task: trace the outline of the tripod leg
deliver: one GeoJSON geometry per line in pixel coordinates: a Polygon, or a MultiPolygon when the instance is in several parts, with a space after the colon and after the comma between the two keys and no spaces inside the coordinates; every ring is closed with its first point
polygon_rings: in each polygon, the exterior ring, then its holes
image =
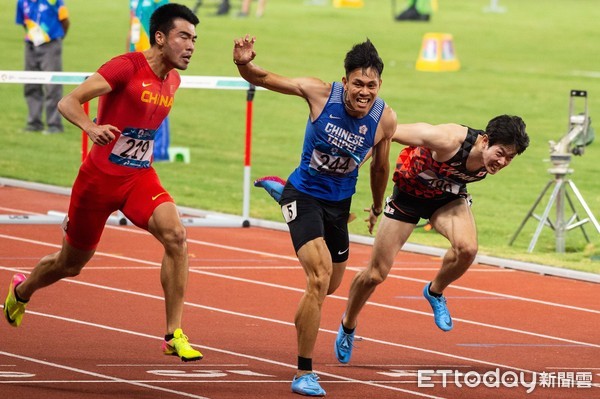
{"type": "Polygon", "coordinates": [[[574,227],[580,227],[586,241],[586,242],[590,243],[590,240],[585,230],[583,225],[587,222],[587,219],[586,219],[582,221],[579,217],[570,196],[568,192],[566,190],[565,192],[565,196],[568,202],[573,213],[573,216],[567,226],[566,225],[567,230],[574,227]],[[571,224],[571,220],[572,222],[574,218],[578,222],[572,225],[571,224]]]}
{"type": "Polygon", "coordinates": [[[579,191],[574,183],[570,180],[568,180],[568,183],[571,188],[575,194],[577,198],[586,212],[588,216],[594,225],[599,234],[600,232],[600,225],[592,213],[590,209],[583,198],[583,197],[579,191]]]}
{"type": "Polygon", "coordinates": [[[512,246],[513,243],[523,228],[530,217],[532,217],[533,213],[540,202],[544,196],[550,186],[554,181],[555,180],[550,180],[546,185],[542,192],[541,193],[537,198],[533,205],[521,223],[519,227],[509,242],[509,246],[512,246]]]}
{"type": "Polygon", "coordinates": [[[533,250],[536,244],[542,229],[548,219],[549,214],[553,204],[564,182],[562,179],[558,179],[554,188],[550,196],[550,198],[538,225],[528,248],[528,252],[531,253],[533,250]]]}

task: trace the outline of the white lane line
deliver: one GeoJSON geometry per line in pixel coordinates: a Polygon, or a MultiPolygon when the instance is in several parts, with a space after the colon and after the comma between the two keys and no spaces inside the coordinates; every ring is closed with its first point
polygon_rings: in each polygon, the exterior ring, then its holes
{"type": "MultiPolygon", "coordinates": [[[[458,321],[469,324],[521,334],[565,342],[585,346],[600,348],[600,344],[590,343],[579,341],[543,334],[517,329],[484,323],[453,317],[453,321],[458,321]]],[[[194,271],[195,273],[237,281],[293,291],[303,293],[303,289],[249,279],[224,275],[202,271],[194,271]]],[[[366,306],[372,306],[395,310],[432,317],[432,313],[391,305],[383,304],[375,302],[367,302],[366,306]]],[[[329,295],[328,298],[332,298],[347,301],[347,297],[335,295],[329,295]]]]}
{"type": "MultiPolygon", "coordinates": [[[[600,310],[591,309],[545,301],[528,298],[507,294],[490,291],[486,291],[457,285],[451,285],[451,288],[476,293],[501,297],[509,299],[524,301],[550,306],[586,312],[600,314],[600,310]]],[[[426,280],[391,274],[390,273],[389,277],[408,281],[417,282],[425,284],[431,280],[426,280]]],[[[349,267],[346,269],[350,270],[359,271],[360,268],[349,267]]]]}
{"type": "MultiPolygon", "coordinates": [[[[532,373],[534,371],[512,366],[482,360],[424,348],[371,338],[362,337],[376,343],[384,345],[417,351],[479,364],[483,364],[495,367],[505,368],[532,373]]],[[[186,306],[207,310],[215,312],[267,322],[292,327],[294,327],[294,323],[286,321],[248,314],[189,302],[185,302],[186,306]]],[[[117,288],[100,285],[76,280],[64,279],[63,281],[95,288],[143,297],[163,301],[162,297],[155,295],[117,288]]],[[[320,332],[337,335],[337,331],[319,328],[320,332]]],[[[278,286],[280,288],[288,289],[294,291],[303,292],[302,290],[290,287],[278,286]]],[[[40,314],[47,317],[51,317],[62,320],[63,317],[40,314]]],[[[18,269],[11,269],[0,266],[0,269],[18,271],[18,269]]],[[[594,346],[600,347],[600,345],[581,343],[581,345],[594,346]]],[[[268,283],[263,283],[263,285],[276,286],[276,285],[268,283]]],[[[262,359],[245,355],[245,357],[256,359],[262,359]]],[[[89,324],[86,322],[80,322],[83,324],[89,324]]],[[[577,341],[568,341],[577,343],[577,341]]],[[[531,333],[533,335],[538,335],[531,333]]]]}
{"type": "MultiPolygon", "coordinates": [[[[211,399],[206,397],[192,394],[152,385],[145,383],[122,379],[120,378],[94,372],[60,364],[17,354],[9,353],[10,352],[0,351],[0,355],[19,359],[55,368],[57,368],[102,379],[108,381],[126,384],[153,390],[169,393],[180,396],[188,397],[196,399],[211,399]]],[[[75,383],[78,381],[71,381],[71,383],[75,383]]],[[[25,382],[21,380],[20,383],[22,384],[25,382]]],[[[36,314],[36,312],[31,312],[32,314],[36,314]]]]}
{"type": "MultiPolygon", "coordinates": [[[[48,318],[97,328],[162,341],[163,338],[150,335],[143,333],[75,319],[32,311],[26,311],[30,315],[34,315],[48,318]]],[[[379,388],[407,393],[413,395],[433,399],[446,399],[436,396],[423,394],[419,392],[396,387],[383,385],[366,381],[359,380],[331,373],[315,370],[317,374],[344,381],[379,388]]],[[[269,359],[209,346],[203,345],[191,345],[196,347],[237,357],[240,357],[296,370],[297,365],[285,363],[269,359]]],[[[99,288],[132,294],[155,299],[163,299],[157,296],[130,291],[117,289],[91,284],[84,284],[99,288]]],[[[0,355],[4,354],[8,356],[32,361],[52,366],[56,364],[14,354],[11,354],[0,351],[0,355]]],[[[130,380],[122,380],[115,377],[105,376],[101,374],[81,370],[84,374],[130,383],[130,380]]],[[[79,370],[67,366],[55,365],[58,367],[73,371],[79,370]]],[[[163,390],[169,392],[172,390],[154,387],[148,384],[150,388],[163,390]]],[[[199,396],[193,396],[191,397],[202,399],[209,399],[199,396]]],[[[70,280],[73,284],[76,281],[70,280]]],[[[172,392],[177,394],[177,391],[172,392]]]]}
{"type": "MultiPolygon", "coordinates": [[[[574,340],[512,328],[505,327],[458,318],[454,318],[455,321],[515,333],[580,345],[600,348],[600,344],[589,343],[581,341],[574,340]]],[[[229,276],[205,271],[191,270],[189,272],[220,278],[280,289],[303,293],[303,289],[277,284],[237,277],[229,276]]],[[[367,306],[372,306],[395,310],[432,317],[430,313],[392,305],[383,304],[375,302],[367,302],[367,306]]],[[[118,259],[160,267],[160,263],[97,251],[96,254],[118,259]]],[[[58,247],[56,244],[52,244],[0,234],[0,238],[5,238],[37,244],[58,247]]],[[[346,297],[335,295],[328,296],[340,300],[347,301],[346,297]]],[[[400,277],[404,279],[427,282],[424,280],[400,277]]],[[[80,284],[89,284],[80,281],[72,280],[70,281],[80,284]]],[[[487,293],[479,290],[472,290],[480,292],[487,293]]],[[[588,310],[594,313],[597,311],[588,310]]],[[[551,305],[550,303],[543,303],[551,305]]]]}
{"type": "MultiPolygon", "coordinates": [[[[493,296],[501,296],[516,300],[540,304],[548,306],[599,314],[600,310],[585,308],[523,297],[500,293],[492,291],[484,291],[453,284],[451,287],[457,289],[480,293],[493,296]]],[[[244,249],[201,241],[188,239],[188,243],[192,243],[224,249],[255,254],[259,254],[275,258],[298,261],[296,258],[275,254],[258,251],[244,249]]],[[[0,234],[0,238],[30,243],[55,248],[60,248],[60,245],[8,235],[0,234]]],[[[161,266],[156,262],[146,261],[135,258],[126,257],[98,251],[95,255],[102,255],[108,257],[156,266],[161,266]]],[[[413,278],[397,275],[390,273],[388,277],[423,283],[426,284],[428,280],[413,278]]],[[[138,234],[144,234],[148,235],[149,233],[139,229],[134,230],[116,226],[106,226],[106,228],[112,228],[138,234]]],[[[358,271],[363,268],[353,267],[349,266],[346,270],[358,271]]],[[[464,322],[471,322],[467,320],[461,320],[464,322]]],[[[416,312],[422,315],[423,312],[416,312]]],[[[475,323],[479,325],[485,325],[483,324],[475,323]]]]}
{"type": "MultiPolygon", "coordinates": [[[[597,344],[574,340],[512,328],[505,327],[458,318],[453,320],[465,323],[504,331],[542,338],[584,346],[600,348],[600,344],[597,344]]],[[[248,283],[296,292],[303,293],[303,289],[271,283],[243,278],[224,275],[204,271],[192,270],[190,272],[219,278],[248,283]]],[[[402,307],[372,302],[368,302],[366,306],[372,306],[395,310],[432,317],[430,313],[424,312],[402,307]]],[[[135,262],[159,266],[159,263],[100,252],[97,252],[97,254],[135,262]]],[[[73,283],[126,293],[133,293],[135,292],[122,290],[111,287],[101,286],[76,280],[64,279],[73,283]]],[[[244,317],[251,317],[239,313],[221,309],[208,307],[201,305],[185,302],[190,306],[195,306],[244,317]]],[[[140,293],[135,293],[135,295],[145,296],[161,300],[164,298],[140,293]]],[[[347,301],[346,297],[335,295],[328,296],[340,300],[347,301]]],[[[413,347],[400,345],[402,347],[418,350],[426,350],[422,348],[413,347]]],[[[382,343],[388,342],[368,338],[370,341],[382,343]]],[[[19,269],[11,269],[0,266],[0,269],[19,271],[19,269]]],[[[320,330],[322,331],[333,332],[330,330],[320,330]]],[[[390,345],[399,345],[389,342],[390,345]]],[[[446,356],[455,356],[450,354],[446,354],[446,356]]],[[[266,320],[273,321],[273,319],[263,319],[266,320]]],[[[334,330],[333,334],[338,334],[334,330]]]]}

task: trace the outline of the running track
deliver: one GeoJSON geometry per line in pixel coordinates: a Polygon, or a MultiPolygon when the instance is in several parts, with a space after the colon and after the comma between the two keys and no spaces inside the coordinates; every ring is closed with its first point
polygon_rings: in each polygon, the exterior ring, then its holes
{"type": "MultiPolygon", "coordinates": [[[[97,254],[79,277],[62,281],[36,293],[18,330],[0,322],[0,392],[10,399],[166,398],[251,399],[300,397],[289,392],[296,361],[294,311],[303,291],[304,277],[286,232],[259,228],[222,228],[188,227],[190,271],[183,330],[206,357],[201,361],[187,364],[161,354],[160,347],[164,326],[164,310],[159,277],[160,247],[150,235],[134,227],[107,226],[97,254]]],[[[437,329],[421,290],[441,265],[438,257],[401,253],[388,280],[380,287],[362,313],[352,362],[348,365],[337,364],[332,348],[352,276],[367,263],[371,247],[352,243],[349,269],[339,290],[326,300],[313,365],[329,398],[385,399],[390,398],[600,398],[600,284],[474,264],[465,276],[445,292],[456,326],[447,334],[437,329]],[[509,379],[522,373],[528,385],[536,372],[538,386],[528,395],[524,386],[509,379]],[[484,374],[501,376],[504,381],[495,387],[492,379],[476,382],[484,374]],[[473,387],[468,387],[459,373],[470,373],[473,387]],[[424,370],[442,370],[435,375],[424,370]]],[[[11,275],[17,271],[28,273],[39,258],[60,248],[61,232],[57,225],[0,225],[0,294],[3,300],[11,275]]],[[[68,196],[0,186],[0,214],[33,214],[67,210],[68,196]]]]}

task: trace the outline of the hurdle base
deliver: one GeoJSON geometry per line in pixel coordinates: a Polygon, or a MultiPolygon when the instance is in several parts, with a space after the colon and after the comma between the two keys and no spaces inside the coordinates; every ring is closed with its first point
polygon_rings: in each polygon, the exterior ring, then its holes
{"type": "MultiPolygon", "coordinates": [[[[184,226],[195,227],[250,227],[250,221],[242,218],[208,215],[201,217],[181,216],[181,220],[184,226]]],[[[0,224],[37,224],[41,225],[62,224],[67,214],[63,212],[55,211],[49,211],[47,215],[26,215],[0,214],[0,224]]],[[[116,214],[110,215],[106,223],[107,225],[120,226],[129,226],[134,224],[119,212],[116,214]]]]}
{"type": "Polygon", "coordinates": [[[61,224],[65,218],[52,215],[11,215],[0,215],[0,224],[44,224],[48,225],[53,224],[61,224]]]}
{"type": "MultiPolygon", "coordinates": [[[[106,223],[106,224],[111,225],[123,226],[128,225],[133,225],[133,223],[126,218],[120,211],[115,214],[110,215],[106,223]]],[[[48,211],[48,215],[53,217],[60,218],[61,222],[65,218],[67,214],[63,212],[53,211],[48,211]]]]}
{"type": "Polygon", "coordinates": [[[206,217],[187,217],[182,216],[181,220],[184,226],[191,227],[249,227],[249,220],[243,220],[240,218],[231,218],[216,216],[207,215],[206,217]]]}

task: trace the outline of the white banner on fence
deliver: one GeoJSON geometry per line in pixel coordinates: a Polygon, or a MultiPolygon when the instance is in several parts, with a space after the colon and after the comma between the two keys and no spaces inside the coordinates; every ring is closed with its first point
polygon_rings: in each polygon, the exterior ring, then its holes
{"type": "MultiPolygon", "coordinates": [[[[48,72],[26,71],[8,71],[0,70],[0,83],[29,84],[52,84],[77,85],[93,74],[88,72],[48,72]]],[[[181,75],[181,88],[233,90],[249,90],[249,83],[240,77],[201,76],[189,76],[181,75]]]]}

